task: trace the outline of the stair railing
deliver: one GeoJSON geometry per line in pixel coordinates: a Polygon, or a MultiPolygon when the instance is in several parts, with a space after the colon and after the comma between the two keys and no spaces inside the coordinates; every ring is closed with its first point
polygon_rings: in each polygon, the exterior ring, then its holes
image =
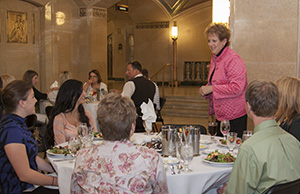
{"type": "MultiPolygon", "coordinates": [[[[162,92],[161,96],[164,97],[164,93],[165,81],[166,68],[170,68],[171,66],[171,72],[173,72],[173,64],[166,64],[158,70],[150,79],[156,81],[154,82],[158,83],[158,75],[162,75],[162,92]]],[[[171,79],[168,82],[168,87],[170,84],[171,81],[172,87],[174,84],[174,80],[171,78],[174,76],[170,76],[171,79]]],[[[169,75],[171,74],[169,73],[168,73],[169,75]]]]}

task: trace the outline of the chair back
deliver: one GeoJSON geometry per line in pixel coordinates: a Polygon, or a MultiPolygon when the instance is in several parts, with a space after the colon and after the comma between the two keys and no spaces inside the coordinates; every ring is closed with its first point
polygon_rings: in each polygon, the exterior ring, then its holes
{"type": "Polygon", "coordinates": [[[296,180],[291,182],[279,184],[275,185],[271,187],[263,193],[266,194],[299,194],[300,192],[300,179],[298,179],[296,180]]]}
{"type": "Polygon", "coordinates": [[[45,109],[46,114],[49,120],[50,120],[50,116],[52,112],[53,108],[53,106],[47,106],[45,109]]]}
{"type": "Polygon", "coordinates": [[[160,108],[162,109],[166,101],[166,98],[160,97],[160,108]]]}

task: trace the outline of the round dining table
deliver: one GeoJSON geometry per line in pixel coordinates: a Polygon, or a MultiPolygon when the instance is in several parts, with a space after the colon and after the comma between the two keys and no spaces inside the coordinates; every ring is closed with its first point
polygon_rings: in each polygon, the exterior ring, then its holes
{"type": "MultiPolygon", "coordinates": [[[[223,185],[223,183],[226,183],[229,179],[233,164],[217,164],[205,162],[204,160],[210,152],[217,149],[222,152],[226,152],[228,151],[226,147],[219,143],[220,137],[215,137],[215,141],[211,140],[210,136],[206,135],[201,135],[200,142],[200,156],[194,157],[189,166],[193,170],[190,172],[186,172],[175,170],[175,174],[171,174],[170,166],[166,163],[165,166],[167,177],[168,188],[170,194],[200,194],[205,193],[207,194],[216,193],[216,188],[223,185]]],[[[47,154],[47,157],[51,164],[52,164],[58,175],[58,180],[59,190],[61,194],[70,194],[71,180],[72,173],[74,166],[74,159],[70,156],[64,157],[47,154]]],[[[134,134],[132,139],[143,138],[143,135],[139,134],[134,134]]],[[[94,140],[94,144],[101,144],[102,140],[94,140]]],[[[165,161],[170,158],[163,158],[163,161],[165,161]]],[[[145,135],[144,139],[150,139],[145,135]]],[[[67,145],[65,143],[60,146],[67,145]]]]}

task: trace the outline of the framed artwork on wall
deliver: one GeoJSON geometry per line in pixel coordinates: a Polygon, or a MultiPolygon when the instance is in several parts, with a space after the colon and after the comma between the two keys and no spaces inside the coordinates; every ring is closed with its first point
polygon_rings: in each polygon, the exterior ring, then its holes
{"type": "Polygon", "coordinates": [[[10,43],[28,43],[28,32],[27,27],[28,29],[27,13],[23,12],[7,11],[7,19],[6,26],[7,42],[10,43]]]}

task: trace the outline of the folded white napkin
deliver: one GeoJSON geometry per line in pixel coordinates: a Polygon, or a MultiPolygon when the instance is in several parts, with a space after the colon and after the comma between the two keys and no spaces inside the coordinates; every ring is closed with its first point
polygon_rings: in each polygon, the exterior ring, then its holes
{"type": "Polygon", "coordinates": [[[50,86],[50,89],[55,88],[59,87],[58,86],[58,82],[57,81],[53,81],[55,82],[50,86]]]}
{"type": "Polygon", "coordinates": [[[135,144],[139,145],[147,142],[151,142],[151,140],[152,138],[157,139],[161,139],[161,135],[160,134],[146,135],[142,133],[135,133],[130,137],[130,141],[135,144]]]}
{"type": "Polygon", "coordinates": [[[154,108],[153,101],[152,103],[151,99],[148,99],[148,103],[143,102],[140,107],[143,114],[142,118],[145,122],[145,127],[148,129],[152,129],[152,123],[155,122],[156,122],[156,118],[157,118],[154,108]]]}
{"type": "Polygon", "coordinates": [[[130,141],[134,144],[135,144],[139,145],[146,142],[151,142],[151,136],[144,135],[143,133],[135,133],[131,136],[130,141]]]}

